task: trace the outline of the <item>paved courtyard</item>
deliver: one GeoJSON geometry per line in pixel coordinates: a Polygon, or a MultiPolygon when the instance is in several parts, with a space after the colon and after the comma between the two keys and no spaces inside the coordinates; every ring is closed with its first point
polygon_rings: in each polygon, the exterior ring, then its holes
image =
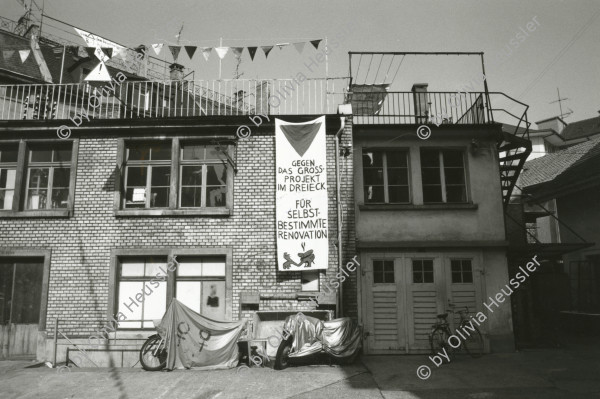
{"type": "Polygon", "coordinates": [[[528,350],[514,353],[487,355],[480,359],[458,358],[451,364],[435,368],[426,356],[363,356],[362,360],[351,366],[326,365],[296,366],[279,372],[266,367],[240,370],[210,371],[177,370],[172,372],[146,372],[140,369],[78,369],[61,373],[47,367],[23,368],[31,363],[22,361],[0,361],[0,399],[22,398],[75,399],[115,398],[142,399],[175,398],[198,399],[225,398],[378,398],[392,399],[467,398],[477,399],[511,398],[585,398],[600,397],[600,348],[592,343],[586,345],[572,346],[567,349],[528,350]],[[422,380],[416,376],[416,369],[423,364],[432,366],[430,379],[422,380]]]}

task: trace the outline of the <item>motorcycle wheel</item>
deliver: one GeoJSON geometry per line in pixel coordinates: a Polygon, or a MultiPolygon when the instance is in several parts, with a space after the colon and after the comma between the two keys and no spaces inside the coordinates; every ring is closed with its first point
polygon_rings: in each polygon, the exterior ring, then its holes
{"type": "Polygon", "coordinates": [[[275,370],[283,370],[289,366],[289,354],[292,346],[293,338],[290,336],[287,340],[283,340],[280,344],[276,356],[274,367],[275,370]]]}
{"type": "Polygon", "coordinates": [[[156,334],[149,337],[143,345],[140,351],[140,362],[144,370],[149,371],[159,371],[166,367],[167,353],[164,340],[162,342],[162,347],[158,349],[155,356],[154,352],[159,344],[161,343],[161,337],[157,334],[156,334]]]}

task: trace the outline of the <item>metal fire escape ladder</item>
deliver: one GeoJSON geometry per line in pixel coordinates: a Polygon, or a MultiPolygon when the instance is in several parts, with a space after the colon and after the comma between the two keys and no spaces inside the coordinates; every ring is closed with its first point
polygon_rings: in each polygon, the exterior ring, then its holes
{"type": "Polygon", "coordinates": [[[516,185],[520,174],[527,159],[532,150],[532,145],[529,139],[529,128],[530,124],[527,119],[527,114],[528,106],[503,93],[495,92],[491,92],[488,94],[501,95],[525,107],[524,111],[520,117],[511,113],[504,109],[495,109],[490,107],[490,111],[498,111],[503,112],[518,120],[513,132],[502,131],[502,140],[498,145],[501,185],[504,207],[508,206],[511,196],[516,185]]]}

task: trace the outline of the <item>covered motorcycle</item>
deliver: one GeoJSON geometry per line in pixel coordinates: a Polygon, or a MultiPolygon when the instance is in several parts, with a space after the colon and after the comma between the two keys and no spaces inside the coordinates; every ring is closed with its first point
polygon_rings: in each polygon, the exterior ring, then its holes
{"type": "Polygon", "coordinates": [[[329,321],[324,321],[300,313],[286,317],[283,330],[284,339],[278,349],[275,364],[275,369],[283,369],[289,366],[290,362],[296,359],[318,354],[324,353],[333,358],[341,359],[351,363],[357,356],[361,347],[362,330],[356,322],[348,317],[340,318],[329,321]]]}

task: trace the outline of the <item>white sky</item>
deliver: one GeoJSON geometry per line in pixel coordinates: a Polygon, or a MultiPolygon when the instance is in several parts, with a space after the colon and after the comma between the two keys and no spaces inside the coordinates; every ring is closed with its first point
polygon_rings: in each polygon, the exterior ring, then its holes
{"type": "MultiPolygon", "coordinates": [[[[569,97],[563,108],[570,108],[575,112],[565,120],[571,122],[597,116],[600,109],[600,0],[415,0],[409,1],[335,0],[93,0],[45,0],[45,13],[128,46],[178,40],[174,36],[185,22],[181,45],[218,46],[221,37],[225,46],[258,46],[328,37],[329,41],[337,40],[340,46],[329,55],[329,76],[348,76],[348,51],[485,51],[489,90],[503,92],[529,105],[529,121],[535,121],[558,115],[558,104],[547,104],[557,99],[556,88],[560,88],[562,97],[569,97]],[[540,24],[501,65],[492,62],[493,55],[500,53],[523,27],[536,16],[540,24]]],[[[407,57],[400,68],[393,89],[408,92],[414,82],[429,83],[429,91],[457,90],[481,71],[478,57],[464,58],[440,56],[428,58],[407,57]]],[[[253,63],[245,50],[240,70],[246,78],[289,78],[301,72],[308,76],[325,77],[325,67],[311,75],[302,63],[317,52],[308,44],[300,56],[292,46],[273,50],[266,61],[260,48],[253,63]]],[[[178,62],[196,70],[195,79],[215,79],[218,75],[218,58],[214,52],[206,63],[198,49],[192,62],[182,49],[178,62]]],[[[2,16],[16,20],[24,11],[17,0],[2,0],[2,16]]],[[[233,78],[235,58],[229,54],[222,64],[223,78],[233,78]]],[[[70,32],[64,25],[46,19],[44,31],[56,33],[52,25],[70,32]]],[[[173,61],[167,48],[160,54],[173,61]]],[[[43,0],[36,0],[41,7],[43,0]]]]}

